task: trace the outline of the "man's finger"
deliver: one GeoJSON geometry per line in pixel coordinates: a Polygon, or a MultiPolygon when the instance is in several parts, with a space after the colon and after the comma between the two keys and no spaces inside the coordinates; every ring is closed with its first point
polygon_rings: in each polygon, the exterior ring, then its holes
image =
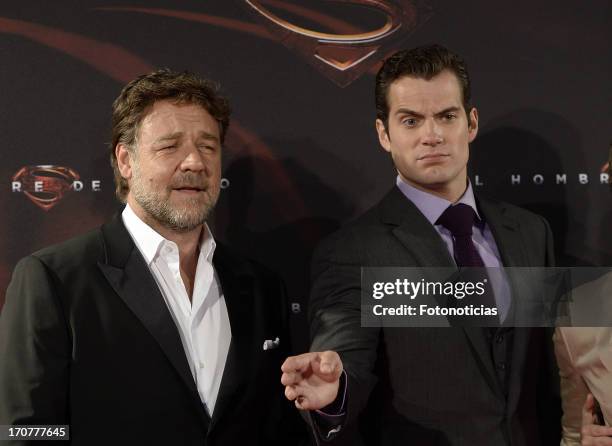
{"type": "Polygon", "coordinates": [[[285,395],[287,399],[291,401],[296,399],[299,396],[294,386],[288,386],[286,387],[285,388],[285,395]]]}
{"type": "Polygon", "coordinates": [[[296,407],[300,410],[309,410],[311,405],[308,397],[305,396],[302,391],[296,386],[287,386],[285,389],[285,395],[287,399],[294,402],[296,407]]]}
{"type": "Polygon", "coordinates": [[[281,379],[281,383],[286,386],[294,385],[299,383],[302,379],[302,375],[298,372],[286,372],[282,374],[281,379]]]}
{"type": "Polygon", "coordinates": [[[316,407],[312,404],[312,400],[306,396],[302,395],[300,395],[295,401],[295,406],[300,410],[315,410],[319,408],[317,407],[316,407]]]}
{"type": "MultiPolygon", "coordinates": [[[[302,395],[295,400],[295,405],[298,410],[308,410],[304,405],[306,400],[302,395]]],[[[306,405],[307,407],[307,402],[306,405]]]]}
{"type": "Polygon", "coordinates": [[[311,352],[295,356],[291,356],[287,358],[281,366],[281,370],[286,373],[296,372],[297,371],[302,370],[309,366],[310,362],[319,354],[315,352],[311,352]]]}

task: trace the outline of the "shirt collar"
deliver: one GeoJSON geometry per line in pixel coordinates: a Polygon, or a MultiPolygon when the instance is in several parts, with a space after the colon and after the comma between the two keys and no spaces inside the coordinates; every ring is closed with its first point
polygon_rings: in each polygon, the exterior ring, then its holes
{"type": "MultiPolygon", "coordinates": [[[[166,244],[170,244],[175,245],[175,243],[166,239],[138,217],[132,209],[127,203],[121,215],[126,228],[148,264],[152,263],[162,246],[166,244]]],[[[216,243],[208,225],[205,222],[203,233],[200,242],[200,257],[204,256],[206,261],[211,262],[216,247],[216,243]]]]}
{"type": "Polygon", "coordinates": [[[445,199],[418,189],[407,183],[398,175],[396,181],[396,185],[405,196],[413,203],[432,225],[435,225],[438,219],[447,208],[452,205],[462,203],[470,206],[474,210],[478,220],[481,220],[476,204],[471,182],[468,179],[468,185],[465,192],[455,204],[445,199]]]}

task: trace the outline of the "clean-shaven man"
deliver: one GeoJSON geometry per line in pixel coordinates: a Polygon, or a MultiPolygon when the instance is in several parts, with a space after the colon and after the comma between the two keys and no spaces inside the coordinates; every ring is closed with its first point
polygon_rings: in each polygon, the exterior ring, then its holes
{"type": "MultiPolygon", "coordinates": [[[[377,205],[319,245],[313,258],[310,312],[312,344],[310,353],[288,358],[282,368],[286,396],[301,409],[312,411],[307,415],[320,442],[343,444],[443,446],[559,445],[559,401],[549,397],[555,386],[555,371],[548,360],[551,350],[550,333],[537,329],[462,327],[436,328],[365,328],[361,326],[361,267],[470,267],[553,266],[552,239],[548,223],[541,217],[511,205],[487,199],[475,193],[467,175],[469,146],[478,133],[478,112],[470,103],[470,80],[463,59],[442,46],[434,45],[398,52],[386,60],[376,76],[376,128],[381,146],[391,157],[397,171],[396,183],[377,205]]],[[[506,315],[511,307],[511,292],[495,293],[496,306],[506,315]]]]}

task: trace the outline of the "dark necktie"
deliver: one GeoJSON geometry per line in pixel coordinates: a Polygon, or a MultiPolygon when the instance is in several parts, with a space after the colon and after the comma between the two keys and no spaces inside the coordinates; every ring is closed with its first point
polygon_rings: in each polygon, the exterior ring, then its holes
{"type": "Polygon", "coordinates": [[[449,230],[452,235],[454,250],[454,256],[458,266],[463,267],[485,267],[484,263],[473,242],[472,237],[472,230],[476,216],[473,208],[465,204],[461,203],[456,205],[448,207],[439,218],[437,222],[449,230]]]}
{"type": "MultiPolygon", "coordinates": [[[[454,256],[458,267],[485,267],[484,263],[472,240],[472,231],[476,215],[472,207],[461,203],[446,209],[437,222],[449,230],[452,234],[454,250],[454,256]]],[[[491,359],[496,368],[496,374],[506,396],[508,391],[509,367],[511,363],[511,351],[513,344],[512,329],[494,328],[499,325],[499,318],[495,316],[473,317],[470,321],[474,326],[482,326],[484,335],[489,343],[491,359]]],[[[485,287],[485,291],[482,296],[474,296],[471,302],[476,305],[483,305],[487,307],[496,307],[494,294],[488,278],[485,287]]],[[[478,270],[472,270],[468,268],[468,272],[462,272],[462,280],[475,281],[482,280],[482,276],[487,276],[485,269],[481,274],[478,270]]]]}
{"type": "MultiPolygon", "coordinates": [[[[485,291],[482,295],[475,295],[469,299],[464,299],[461,304],[466,305],[470,304],[481,305],[492,308],[496,306],[495,299],[486,271],[472,268],[485,268],[483,260],[476,248],[472,239],[472,231],[476,216],[475,212],[471,206],[460,203],[446,209],[440,217],[437,222],[449,230],[452,235],[455,261],[461,269],[467,266],[467,270],[461,270],[460,280],[475,282],[486,280],[485,291]]],[[[466,323],[471,323],[477,326],[494,326],[499,324],[499,320],[496,316],[471,317],[466,323]]]]}

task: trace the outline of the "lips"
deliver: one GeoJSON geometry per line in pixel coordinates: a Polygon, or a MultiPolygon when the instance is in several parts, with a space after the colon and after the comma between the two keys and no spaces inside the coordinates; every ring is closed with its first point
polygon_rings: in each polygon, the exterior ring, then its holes
{"type": "Polygon", "coordinates": [[[207,190],[209,185],[209,181],[202,175],[197,175],[189,172],[183,175],[177,175],[170,183],[170,189],[179,192],[188,192],[190,193],[203,192],[207,190]]]}
{"type": "Polygon", "coordinates": [[[184,184],[179,183],[177,184],[173,184],[172,183],[171,188],[175,190],[191,190],[202,191],[206,189],[205,185],[201,183],[182,183],[184,184]]]}
{"type": "Polygon", "coordinates": [[[429,153],[422,156],[416,159],[419,161],[425,161],[429,160],[432,161],[441,160],[446,158],[450,156],[449,155],[445,153],[429,153]]]}
{"type": "Polygon", "coordinates": [[[202,187],[198,186],[180,186],[178,187],[173,187],[172,190],[179,193],[184,194],[194,195],[197,194],[204,192],[206,189],[202,187]]]}

